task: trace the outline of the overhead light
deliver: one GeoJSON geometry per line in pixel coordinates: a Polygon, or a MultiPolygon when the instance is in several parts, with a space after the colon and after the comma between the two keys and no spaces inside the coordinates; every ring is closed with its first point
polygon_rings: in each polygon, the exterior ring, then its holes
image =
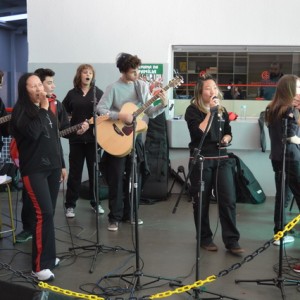
{"type": "Polygon", "coordinates": [[[14,21],[18,20],[27,19],[27,14],[20,14],[16,15],[12,15],[8,16],[0,17],[0,22],[5,22],[14,21]]]}

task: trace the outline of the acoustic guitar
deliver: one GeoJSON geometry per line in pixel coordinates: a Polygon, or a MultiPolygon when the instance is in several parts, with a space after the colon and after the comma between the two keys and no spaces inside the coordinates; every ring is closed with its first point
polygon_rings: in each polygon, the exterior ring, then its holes
{"type": "MultiPolygon", "coordinates": [[[[101,147],[103,149],[111,155],[119,157],[123,157],[129,154],[132,148],[133,142],[133,136],[134,124],[126,124],[120,120],[113,120],[109,119],[100,123],[97,127],[97,141],[101,147]]],[[[147,130],[147,126],[146,122],[138,118],[151,104],[160,97],[156,94],[139,108],[134,104],[129,102],[124,104],[121,109],[120,113],[131,113],[135,117],[136,121],[136,125],[135,132],[139,133],[147,130]]],[[[181,77],[175,77],[162,89],[165,91],[172,87],[176,87],[180,85],[183,81],[181,77]]]]}

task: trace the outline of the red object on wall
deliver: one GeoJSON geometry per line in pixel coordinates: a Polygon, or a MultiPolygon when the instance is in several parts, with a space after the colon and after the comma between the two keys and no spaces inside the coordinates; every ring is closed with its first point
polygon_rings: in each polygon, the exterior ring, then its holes
{"type": "Polygon", "coordinates": [[[232,121],[236,120],[238,117],[238,115],[237,114],[233,112],[229,112],[228,114],[229,116],[229,120],[232,121]]]}

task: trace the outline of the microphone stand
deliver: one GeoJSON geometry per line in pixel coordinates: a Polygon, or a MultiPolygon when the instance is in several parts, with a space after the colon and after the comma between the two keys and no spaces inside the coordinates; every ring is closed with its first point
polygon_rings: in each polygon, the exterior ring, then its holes
{"type": "Polygon", "coordinates": [[[131,273],[123,274],[108,275],[104,277],[105,279],[110,278],[119,278],[123,280],[130,285],[132,285],[131,294],[133,294],[135,290],[142,290],[143,287],[162,280],[177,282],[179,285],[182,281],[172,278],[165,278],[161,276],[151,275],[147,275],[143,273],[140,267],[140,250],[138,222],[138,205],[139,201],[138,192],[138,177],[137,166],[136,147],[135,149],[136,141],[136,117],[133,113],[133,123],[132,121],[133,131],[131,157],[131,168],[130,187],[129,185],[130,193],[130,202],[133,207],[133,216],[131,216],[131,220],[134,220],[135,230],[134,229],[136,246],[135,252],[135,261],[136,265],[135,267],[135,271],[131,273]],[[141,276],[142,277],[152,278],[153,280],[147,283],[142,285],[140,281],[141,276]],[[131,277],[135,280],[130,281],[125,279],[127,277],[131,277]]]}
{"type": "MultiPolygon", "coordinates": [[[[286,279],[283,276],[283,236],[280,240],[279,249],[279,262],[278,275],[276,278],[270,279],[245,280],[235,280],[235,283],[246,282],[255,282],[259,285],[270,285],[280,288],[281,292],[282,299],[286,299],[285,290],[285,286],[300,286],[300,280],[286,279]]],[[[286,154],[287,132],[287,118],[283,118],[283,137],[282,141],[283,145],[282,169],[281,182],[280,205],[280,231],[282,231],[284,227],[284,208],[285,192],[286,170],[286,154]]]]}
{"type": "MultiPolygon", "coordinates": [[[[196,253],[195,266],[196,264],[195,271],[196,269],[195,276],[195,283],[200,279],[200,249],[201,231],[202,209],[202,200],[203,202],[202,193],[204,190],[204,186],[205,184],[203,180],[203,166],[205,158],[200,155],[205,138],[210,128],[213,121],[214,117],[218,110],[218,105],[210,109],[211,114],[210,115],[207,125],[199,143],[198,147],[194,149],[193,158],[190,164],[189,171],[184,184],[182,188],[172,212],[175,213],[179,203],[182,194],[186,186],[192,172],[198,161],[199,163],[200,176],[199,180],[200,184],[199,189],[199,202],[197,208],[197,214],[198,216],[196,224],[196,253]]],[[[193,298],[198,299],[226,299],[224,298],[235,300],[239,299],[229,297],[222,295],[206,291],[202,291],[201,289],[195,288],[193,298]],[[204,292],[218,297],[210,298],[200,298],[200,294],[204,292]]]]}
{"type": "Polygon", "coordinates": [[[69,252],[76,249],[91,250],[95,250],[95,251],[89,273],[94,273],[94,265],[97,259],[97,255],[101,252],[107,252],[107,250],[112,250],[117,251],[120,249],[113,247],[105,246],[100,244],[99,231],[99,215],[98,210],[99,202],[99,192],[100,188],[99,183],[99,174],[100,176],[99,164],[100,162],[98,150],[97,133],[97,112],[96,105],[97,107],[96,85],[94,80],[93,93],[93,122],[94,126],[95,148],[95,156],[94,173],[93,190],[95,202],[95,206],[96,214],[95,212],[96,220],[96,243],[91,245],[75,247],[69,248],[69,252]]]}

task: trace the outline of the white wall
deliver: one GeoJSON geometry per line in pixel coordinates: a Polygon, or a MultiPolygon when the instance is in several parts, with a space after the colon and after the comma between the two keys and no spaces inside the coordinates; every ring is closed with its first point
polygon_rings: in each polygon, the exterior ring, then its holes
{"type": "MultiPolygon", "coordinates": [[[[59,99],[63,99],[68,90],[72,87],[72,82],[77,66],[82,63],[90,63],[94,65],[97,74],[96,81],[98,86],[103,89],[110,83],[118,78],[119,74],[115,66],[115,59],[118,53],[127,52],[139,55],[144,63],[164,63],[164,78],[170,79],[172,75],[172,45],[269,45],[300,46],[300,35],[295,33],[299,22],[300,0],[294,0],[209,0],[154,0],[150,1],[128,0],[27,0],[28,18],[29,71],[41,67],[50,67],[56,71],[56,93],[59,99]]],[[[253,171],[256,175],[262,173],[258,168],[253,171]]],[[[268,176],[273,177],[271,170],[268,176]]]]}
{"type": "Polygon", "coordinates": [[[150,1],[130,0],[50,0],[46,1],[34,0],[28,0],[28,14],[29,62],[48,62],[65,63],[87,61],[95,63],[111,63],[115,61],[116,54],[122,51],[139,54],[148,63],[170,62],[170,45],[177,45],[300,45],[300,36],[294,32],[298,25],[300,4],[299,0],[289,0],[285,2],[281,0],[226,0],[154,0],[150,1]]]}
{"type": "Polygon", "coordinates": [[[300,35],[295,33],[298,27],[300,0],[291,0],[284,2],[280,0],[183,0],[154,0],[150,1],[130,0],[49,0],[45,1],[35,0],[28,0],[28,32],[29,54],[29,71],[37,67],[54,67],[57,73],[56,80],[58,84],[57,91],[59,98],[63,97],[72,86],[72,80],[77,66],[81,63],[92,63],[97,69],[97,83],[102,90],[118,76],[118,72],[115,66],[115,59],[118,53],[127,52],[139,55],[144,63],[164,63],[164,78],[172,78],[172,45],[289,45],[300,46],[300,35]]]}

